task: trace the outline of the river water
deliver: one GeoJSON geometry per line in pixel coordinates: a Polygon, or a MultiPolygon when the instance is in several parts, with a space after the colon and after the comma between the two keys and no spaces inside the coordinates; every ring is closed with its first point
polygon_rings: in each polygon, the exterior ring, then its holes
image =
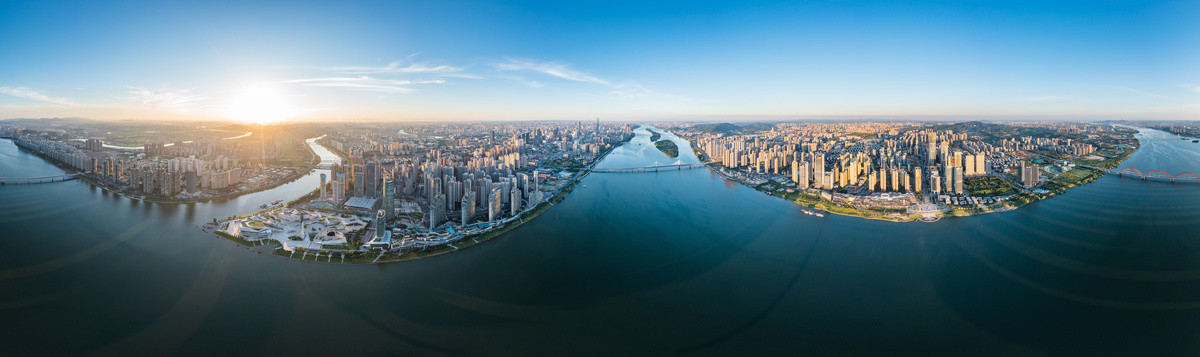
{"type": "MultiPolygon", "coordinates": [[[[315,173],[278,188],[220,202],[175,205],[135,202],[79,181],[0,188],[0,352],[23,354],[93,354],[164,353],[210,355],[234,351],[244,354],[568,354],[576,351],[597,354],[746,354],[946,353],[961,354],[1200,354],[1200,185],[1153,182],[1109,176],[1059,196],[1009,212],[926,223],[895,223],[832,215],[821,218],[802,214],[796,205],[725,180],[705,169],[639,174],[590,174],[565,200],[540,217],[494,240],[455,253],[395,264],[355,266],[308,263],[260,254],[200,231],[195,225],[217,218],[253,212],[260,204],[297,197],[316,188],[315,173]]],[[[1174,172],[1200,170],[1200,145],[1181,140],[1148,140],[1123,166],[1174,172]]],[[[633,141],[613,151],[599,166],[610,168],[697,161],[687,142],[667,133],[680,146],[680,158],[666,158],[640,129],[633,141]]],[[[4,139],[0,144],[0,176],[44,176],[62,172],[4,139]]]]}

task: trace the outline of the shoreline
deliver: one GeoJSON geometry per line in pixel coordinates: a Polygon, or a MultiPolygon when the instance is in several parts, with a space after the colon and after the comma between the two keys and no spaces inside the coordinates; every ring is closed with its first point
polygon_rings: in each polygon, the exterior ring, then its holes
{"type": "MultiPolygon", "coordinates": [[[[395,263],[437,256],[457,251],[499,238],[510,231],[534,220],[565,199],[583,179],[590,175],[592,169],[618,147],[631,141],[634,135],[630,135],[628,138],[614,145],[602,153],[589,165],[577,171],[577,175],[554,195],[532,208],[521,213],[503,226],[486,232],[471,236],[465,236],[453,242],[435,246],[429,251],[389,256],[390,250],[377,254],[373,251],[334,252],[318,250],[312,259],[306,257],[310,254],[304,254],[300,257],[294,257],[296,251],[290,252],[281,249],[282,245],[277,242],[258,244],[233,237],[214,227],[211,232],[204,228],[208,223],[199,224],[202,231],[213,234],[217,238],[221,238],[261,254],[263,247],[269,246],[273,247],[270,255],[290,260],[298,260],[308,263],[314,263],[345,265],[371,265],[395,263]],[[349,262],[344,261],[334,262],[328,260],[324,262],[318,261],[319,257],[331,257],[336,254],[350,254],[354,254],[349,262]],[[374,257],[371,261],[361,261],[362,259],[374,257]]],[[[319,191],[318,189],[291,201],[283,206],[288,206],[319,191]]],[[[245,215],[250,216],[278,208],[275,207],[245,215]]],[[[306,248],[298,248],[307,253],[313,251],[306,248]]],[[[338,151],[330,150],[343,158],[338,151]]]]}
{"type": "MultiPolygon", "coordinates": [[[[166,204],[179,204],[206,203],[221,200],[231,200],[246,195],[273,189],[300,179],[312,173],[319,166],[320,158],[312,148],[305,144],[305,148],[312,154],[312,159],[308,165],[298,173],[286,177],[263,187],[221,195],[192,199],[176,199],[134,195],[122,189],[118,189],[107,183],[98,179],[91,177],[85,172],[77,170],[43,154],[17,145],[18,149],[31,153],[54,166],[63,170],[67,173],[78,173],[77,178],[91,185],[124,198],[144,202],[166,204]]],[[[10,138],[4,139],[16,140],[10,138]]]]}
{"type": "MultiPolygon", "coordinates": [[[[1054,197],[1067,192],[1073,188],[1091,183],[1106,175],[1106,172],[1085,167],[1073,168],[1032,188],[1025,189],[1015,194],[1004,197],[1003,206],[984,210],[974,209],[953,208],[947,211],[942,211],[931,217],[915,217],[908,213],[902,213],[908,217],[888,217],[891,213],[882,213],[878,215],[869,215],[858,213],[865,211],[858,208],[841,206],[816,196],[817,203],[808,203],[787,197],[794,193],[798,197],[806,194],[799,191],[783,193],[782,195],[760,189],[764,184],[754,185],[734,177],[727,176],[717,164],[708,164],[707,168],[722,179],[734,182],[764,194],[790,202],[804,208],[816,210],[820,212],[842,216],[901,223],[933,223],[945,218],[969,217],[995,213],[1009,212],[1029,204],[1054,197]],[[1055,183],[1056,179],[1076,170],[1088,171],[1087,175],[1072,182],[1066,183],[1055,183]],[[1017,204],[1013,205],[1011,199],[1018,196],[1022,200],[1017,204]],[[1057,185],[1056,189],[1041,188],[1053,183],[1057,185]],[[1046,193],[1035,193],[1031,191],[1036,188],[1040,188],[1046,193]]],[[[1140,139],[1132,138],[1138,142],[1137,147],[1125,151],[1116,162],[1117,166],[1142,147],[1140,139]]],[[[686,139],[697,156],[707,156],[691,139],[686,139]]]]}

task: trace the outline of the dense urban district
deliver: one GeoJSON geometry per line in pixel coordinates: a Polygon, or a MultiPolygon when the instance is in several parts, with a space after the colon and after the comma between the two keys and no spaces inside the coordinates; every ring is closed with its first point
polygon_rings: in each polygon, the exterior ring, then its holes
{"type": "MultiPolygon", "coordinates": [[[[1031,122],[1027,123],[941,123],[864,122],[858,123],[784,123],[772,125],[688,124],[665,126],[691,141],[694,149],[722,176],[817,210],[804,212],[821,215],[826,211],[839,214],[896,221],[934,221],[946,216],[964,216],[1010,210],[1036,200],[1048,198],[1077,185],[1091,182],[1115,167],[1139,147],[1133,127],[1114,122],[1096,123],[1031,122]]],[[[1185,130],[1178,122],[1175,129],[1185,130]]]]}
{"type": "Polygon", "coordinates": [[[13,138],[17,146],[54,160],[58,164],[80,173],[80,177],[117,193],[146,201],[183,203],[233,197],[270,188],[296,179],[308,173],[319,160],[305,143],[302,134],[274,126],[237,125],[225,123],[207,125],[131,122],[110,122],[75,119],[33,119],[0,121],[0,134],[13,138]]]}
{"type": "MultiPolygon", "coordinates": [[[[232,197],[277,186],[311,173],[320,176],[319,186],[307,195],[288,202],[277,201],[250,215],[215,219],[199,228],[260,251],[302,260],[336,263],[380,263],[440,254],[486,241],[539,215],[570,192],[608,152],[632,138],[637,125],[601,122],[391,123],[245,125],[224,123],[155,124],[74,119],[0,120],[0,136],[12,138],[17,145],[67,168],[76,177],[133,199],[161,202],[187,202],[232,197]],[[318,149],[341,160],[322,161],[318,149]]],[[[1179,134],[1200,133],[1200,123],[1101,122],[1093,123],[1007,123],[799,122],[762,124],[662,123],[650,129],[651,141],[666,157],[679,157],[679,148],[659,130],[669,130],[688,140],[701,161],[723,177],[806,206],[802,211],[817,215],[830,213],[896,221],[935,221],[941,218],[1010,210],[1094,180],[1139,148],[1133,125],[1166,129],[1179,134]]]]}

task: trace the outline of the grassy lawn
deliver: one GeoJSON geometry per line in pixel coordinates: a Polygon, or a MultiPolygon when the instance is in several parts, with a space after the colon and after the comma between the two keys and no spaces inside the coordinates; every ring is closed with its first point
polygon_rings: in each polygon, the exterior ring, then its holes
{"type": "Polygon", "coordinates": [[[998,196],[1005,196],[1017,193],[1019,190],[1007,181],[999,177],[993,176],[984,176],[982,177],[972,177],[964,178],[964,188],[973,196],[981,197],[998,196]]]}
{"type": "Polygon", "coordinates": [[[1074,168],[1056,177],[1047,183],[1043,184],[1042,188],[1057,193],[1063,193],[1068,189],[1075,186],[1092,182],[1104,174],[1103,172],[1082,168],[1074,168]]]}
{"type": "Polygon", "coordinates": [[[239,238],[229,234],[223,231],[216,231],[215,234],[223,238],[228,239],[242,245],[247,246],[253,246],[254,244],[244,239],[239,238]]]}

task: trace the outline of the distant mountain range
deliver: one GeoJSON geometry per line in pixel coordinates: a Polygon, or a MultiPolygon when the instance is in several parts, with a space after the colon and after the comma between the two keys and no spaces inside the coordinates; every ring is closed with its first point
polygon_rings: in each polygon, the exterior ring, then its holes
{"type": "Polygon", "coordinates": [[[724,134],[726,135],[745,134],[769,130],[774,127],[774,124],[758,123],[748,123],[739,125],[730,123],[706,123],[704,124],[697,124],[692,127],[695,130],[704,132],[724,134]]]}

